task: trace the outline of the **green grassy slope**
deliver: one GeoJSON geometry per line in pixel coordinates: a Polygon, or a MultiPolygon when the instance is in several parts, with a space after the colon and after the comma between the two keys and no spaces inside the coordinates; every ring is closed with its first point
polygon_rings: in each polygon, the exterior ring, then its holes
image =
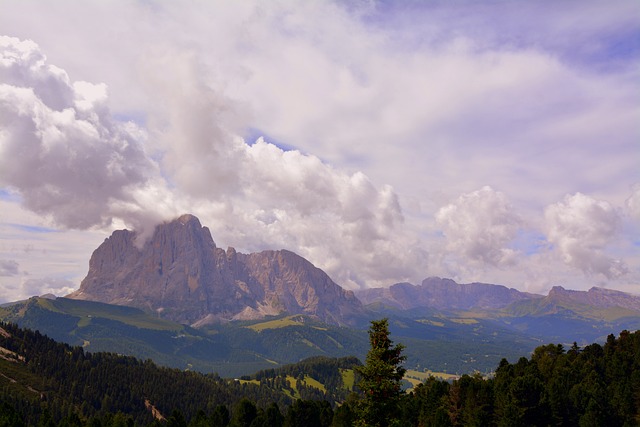
{"type": "MultiPolygon", "coordinates": [[[[343,357],[355,356],[363,360],[369,346],[366,328],[358,329],[330,326],[304,316],[280,316],[257,321],[233,322],[196,329],[169,321],[134,308],[62,298],[48,299],[34,297],[28,300],[0,307],[0,320],[8,321],[40,332],[59,341],[81,346],[87,351],[95,352],[104,351],[135,356],[141,359],[151,359],[160,365],[204,372],[215,372],[224,377],[235,378],[258,371],[297,362],[313,356],[343,357]]],[[[404,313],[370,310],[369,315],[372,320],[388,316],[394,340],[406,345],[407,367],[421,371],[425,369],[452,374],[493,371],[503,357],[511,361],[527,355],[543,341],[570,344],[575,340],[580,344],[604,339],[610,333],[624,329],[634,330],[640,328],[640,317],[619,318],[614,322],[590,319],[565,308],[551,309],[540,306],[539,299],[536,306],[515,305],[510,308],[514,312],[462,312],[442,313],[416,310],[404,313]]]]}

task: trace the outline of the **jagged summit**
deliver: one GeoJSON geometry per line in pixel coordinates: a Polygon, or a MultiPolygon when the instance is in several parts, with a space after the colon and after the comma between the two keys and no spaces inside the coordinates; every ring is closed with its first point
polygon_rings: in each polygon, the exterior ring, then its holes
{"type": "Polygon", "coordinates": [[[568,290],[561,286],[554,286],[546,296],[524,292],[501,285],[482,283],[459,284],[452,280],[435,277],[431,277],[422,281],[419,286],[408,283],[398,283],[386,288],[376,288],[357,290],[356,295],[366,305],[380,305],[402,310],[431,309],[444,311],[453,310],[485,310],[494,311],[501,310],[505,313],[518,316],[533,315],[538,316],[570,311],[589,318],[600,319],[616,319],[627,316],[634,317],[640,312],[640,297],[620,291],[597,287],[593,287],[588,291],[568,290]]]}
{"type": "Polygon", "coordinates": [[[175,220],[177,221],[184,225],[188,223],[196,223],[199,227],[200,225],[199,219],[195,216],[191,214],[184,214],[179,217],[175,220]]]}
{"type": "Polygon", "coordinates": [[[570,300],[574,302],[601,308],[616,307],[620,307],[636,311],[640,311],[640,296],[634,295],[620,291],[598,287],[593,287],[586,291],[567,290],[561,286],[554,286],[549,292],[547,299],[556,302],[562,302],[570,300]]]}
{"type": "Polygon", "coordinates": [[[435,277],[430,277],[423,280],[419,286],[408,283],[398,283],[386,288],[377,288],[365,289],[357,291],[357,295],[364,304],[381,303],[405,310],[420,307],[428,307],[441,310],[462,310],[474,308],[485,309],[495,309],[504,307],[513,302],[539,296],[526,293],[500,285],[481,283],[460,284],[451,279],[435,277]]]}
{"type": "Polygon", "coordinates": [[[198,325],[222,319],[254,319],[284,313],[309,315],[334,324],[345,324],[362,312],[362,305],[352,292],[345,290],[332,281],[324,272],[293,252],[283,250],[246,254],[238,253],[232,246],[225,250],[217,248],[208,228],[201,225],[197,217],[186,213],[172,221],[156,226],[153,236],[140,248],[135,246],[135,233],[127,230],[116,231],[95,250],[90,260],[89,271],[79,290],[69,295],[70,298],[89,300],[132,306],[159,313],[164,317],[186,323],[198,325]]]}

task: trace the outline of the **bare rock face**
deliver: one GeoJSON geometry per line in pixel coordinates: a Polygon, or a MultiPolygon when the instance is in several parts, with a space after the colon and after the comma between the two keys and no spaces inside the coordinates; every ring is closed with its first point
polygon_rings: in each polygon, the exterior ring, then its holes
{"type": "Polygon", "coordinates": [[[494,309],[502,308],[514,302],[531,298],[541,298],[542,296],[530,294],[500,285],[480,283],[459,284],[452,280],[435,277],[424,279],[421,285],[415,285],[408,283],[399,283],[386,288],[376,288],[360,290],[357,295],[364,304],[369,304],[377,302],[403,309],[409,309],[421,307],[443,310],[494,309]]]}
{"type": "Polygon", "coordinates": [[[329,323],[338,324],[345,323],[343,319],[349,319],[361,313],[362,308],[360,302],[351,291],[346,291],[335,283],[321,270],[313,266],[310,262],[290,251],[282,250],[280,251],[267,251],[247,255],[237,254],[238,260],[245,268],[247,283],[255,284],[255,296],[271,309],[294,313],[314,314],[329,323]]]}
{"type": "Polygon", "coordinates": [[[569,301],[576,303],[587,305],[600,308],[619,307],[631,310],[640,311],[640,296],[635,295],[619,291],[597,287],[593,287],[587,291],[566,290],[561,286],[554,286],[550,291],[546,299],[551,302],[562,303],[569,301]]]}
{"type": "Polygon", "coordinates": [[[135,244],[135,233],[127,230],[116,231],[95,250],[90,261],[89,271],[79,290],[69,295],[70,298],[89,300],[137,307],[150,311],[155,311],[167,318],[196,326],[223,319],[255,319],[282,313],[305,314],[333,324],[347,324],[362,312],[361,302],[351,292],[343,289],[335,283],[322,271],[303,258],[290,251],[265,251],[260,253],[242,254],[231,248],[225,251],[216,247],[208,228],[202,227],[196,216],[184,215],[176,220],[157,226],[153,236],[139,249],[135,244]]]}

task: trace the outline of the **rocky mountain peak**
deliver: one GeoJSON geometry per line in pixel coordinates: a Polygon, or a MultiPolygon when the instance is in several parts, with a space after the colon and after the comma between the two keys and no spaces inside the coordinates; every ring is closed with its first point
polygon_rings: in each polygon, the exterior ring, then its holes
{"type": "Polygon", "coordinates": [[[504,307],[514,302],[536,296],[499,285],[480,283],[459,284],[451,279],[435,277],[428,277],[419,286],[408,283],[401,283],[395,284],[388,288],[381,288],[358,290],[357,295],[364,304],[381,303],[401,309],[428,308],[443,310],[466,310],[474,308],[485,309],[495,309],[504,307]]]}
{"type": "Polygon", "coordinates": [[[199,324],[222,319],[250,319],[283,313],[304,314],[337,324],[347,323],[362,312],[361,304],[351,292],[346,291],[336,284],[322,271],[303,258],[290,251],[268,251],[252,254],[243,254],[230,247],[225,251],[216,246],[208,228],[201,225],[197,217],[187,214],[156,227],[152,237],[140,249],[134,245],[135,233],[127,230],[116,231],[95,250],[90,261],[89,271],[80,288],[68,297],[138,307],[184,323],[199,324]]]}
{"type": "Polygon", "coordinates": [[[548,294],[548,296],[559,295],[568,294],[566,293],[570,292],[572,291],[567,291],[564,287],[557,285],[552,287],[548,294]]]}
{"type": "Polygon", "coordinates": [[[569,300],[574,302],[601,308],[616,307],[620,307],[636,311],[640,311],[640,296],[634,295],[619,291],[597,287],[593,287],[587,291],[567,290],[560,286],[554,286],[549,292],[547,299],[554,302],[564,302],[569,300]]]}
{"type": "Polygon", "coordinates": [[[191,214],[183,214],[174,221],[172,222],[177,222],[183,225],[188,225],[186,224],[192,223],[198,227],[201,227],[200,222],[198,218],[191,214]]]}

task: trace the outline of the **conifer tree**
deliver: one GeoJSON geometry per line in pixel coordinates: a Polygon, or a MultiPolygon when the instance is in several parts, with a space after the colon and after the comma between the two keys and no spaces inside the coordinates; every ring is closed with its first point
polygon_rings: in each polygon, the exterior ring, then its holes
{"type": "Polygon", "coordinates": [[[365,364],[355,368],[360,377],[357,385],[363,394],[363,398],[358,406],[358,419],[355,425],[362,426],[386,427],[398,425],[399,405],[401,395],[401,381],[406,370],[401,366],[406,357],[402,355],[403,344],[394,345],[389,337],[388,318],[377,321],[372,321],[369,331],[370,349],[367,355],[365,364]]]}
{"type": "Polygon", "coordinates": [[[246,398],[242,398],[236,406],[231,422],[231,426],[236,427],[249,427],[253,421],[257,416],[257,407],[253,402],[246,398]]]}

